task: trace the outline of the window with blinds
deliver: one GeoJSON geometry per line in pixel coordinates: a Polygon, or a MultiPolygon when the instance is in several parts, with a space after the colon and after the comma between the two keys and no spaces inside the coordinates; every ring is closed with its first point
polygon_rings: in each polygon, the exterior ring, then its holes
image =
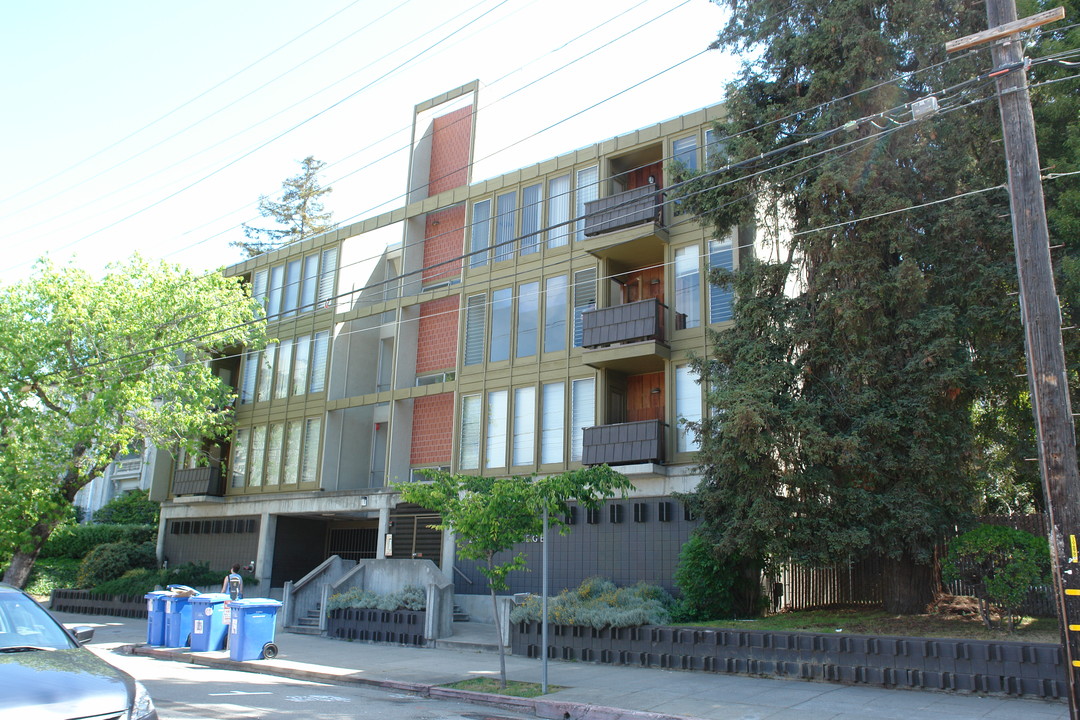
{"type": "Polygon", "coordinates": [[[281,470],[282,449],[284,438],[284,425],[280,423],[274,423],[269,426],[266,459],[266,486],[276,486],[280,484],[281,470]]]}
{"type": "Polygon", "coordinates": [[[540,235],[543,213],[543,185],[538,183],[522,189],[521,226],[521,255],[525,255],[539,252],[541,239],[540,235]]]}
{"type": "Polygon", "coordinates": [[[290,339],[285,339],[280,342],[277,361],[275,371],[274,390],[273,397],[276,399],[283,399],[288,396],[289,384],[293,355],[294,345],[294,341],[290,339]]]}
{"type": "Polygon", "coordinates": [[[697,451],[700,446],[695,436],[686,427],[686,421],[697,422],[702,419],[702,401],[700,388],[695,375],[689,365],[682,365],[675,368],[675,384],[676,414],[678,419],[676,448],[678,452],[688,452],[697,451]]]}
{"type": "Polygon", "coordinates": [[[282,485],[296,485],[299,480],[300,465],[302,453],[303,420],[292,420],[287,423],[285,438],[282,485]]]}
{"type": "Polygon", "coordinates": [[[317,479],[317,471],[318,455],[321,431],[321,418],[309,418],[305,420],[301,469],[301,483],[315,483],[317,479]]]}
{"type": "Polygon", "coordinates": [[[306,391],[310,364],[311,336],[305,335],[295,339],[295,356],[291,380],[291,395],[303,395],[306,391]]]}
{"type": "Polygon", "coordinates": [[[324,249],[321,256],[321,272],[319,276],[317,303],[319,308],[332,308],[336,292],[336,273],[338,261],[338,247],[324,249]]]}
{"type": "Polygon", "coordinates": [[[485,468],[501,468],[506,466],[507,442],[508,390],[498,390],[488,392],[487,423],[485,454],[485,468]]]}
{"type": "Polygon", "coordinates": [[[311,377],[309,389],[311,393],[325,392],[325,385],[329,344],[329,331],[321,331],[315,334],[311,366],[311,377]]]}
{"type": "Polygon", "coordinates": [[[545,282],[544,313],[544,352],[554,352],[566,350],[566,338],[568,291],[568,281],[565,275],[547,278],[545,282]]]}
{"type": "Polygon", "coordinates": [[[262,304],[270,321],[317,309],[331,306],[334,297],[338,252],[336,246],[304,257],[289,260],[281,264],[255,271],[252,277],[252,296],[262,304]]]}
{"type": "Polygon", "coordinates": [[[570,232],[570,202],[571,192],[569,175],[564,175],[550,180],[548,184],[548,232],[547,243],[549,249],[567,245],[570,232]]]}
{"type": "Polygon", "coordinates": [[[237,429],[233,445],[233,454],[230,472],[230,486],[233,488],[243,488],[245,483],[245,477],[247,473],[248,463],[249,440],[250,430],[246,428],[237,429]]]}
{"type": "Polygon", "coordinates": [[[701,316],[699,257],[699,246],[689,246],[676,249],[674,261],[675,279],[675,295],[676,329],[692,328],[700,326],[701,316]]]}
{"type": "Polygon", "coordinates": [[[517,213],[516,209],[517,195],[516,191],[511,191],[497,196],[496,203],[494,258],[496,262],[513,259],[516,247],[516,219],[517,213]]]}
{"type": "Polygon", "coordinates": [[[534,461],[535,433],[536,389],[532,387],[523,387],[514,389],[513,421],[512,464],[516,466],[532,465],[534,461]]]}
{"type": "Polygon", "coordinates": [[[481,411],[482,400],[480,395],[462,396],[460,431],[459,468],[463,470],[479,470],[481,411]]]}
{"type": "Polygon", "coordinates": [[[469,267],[473,268],[484,266],[488,260],[488,252],[491,218],[491,200],[484,200],[473,204],[472,223],[470,237],[470,249],[469,267]]]}
{"type": "Polygon", "coordinates": [[[249,463],[250,471],[248,477],[248,485],[254,487],[261,486],[263,481],[266,439],[266,426],[257,426],[252,429],[250,458],[249,463]]]}
{"type": "Polygon", "coordinates": [[[584,312],[595,308],[597,295],[596,278],[596,268],[575,272],[574,277],[573,307],[574,315],[574,328],[573,347],[581,347],[583,338],[583,320],[582,316],[584,312]]]}
{"type": "Polygon", "coordinates": [[[257,396],[257,401],[263,402],[271,399],[271,393],[275,369],[275,365],[277,350],[277,344],[268,344],[262,352],[262,359],[259,376],[257,396]]]}
{"type": "Polygon", "coordinates": [[[463,358],[466,366],[479,364],[483,362],[484,354],[486,303],[486,296],[482,294],[468,297],[466,301],[465,333],[463,358]]]}
{"type": "MultiPolygon", "coordinates": [[[[729,321],[733,316],[733,292],[731,288],[710,283],[709,288],[709,323],[715,323],[729,321]]],[[[733,270],[733,249],[735,232],[725,240],[709,240],[709,267],[733,270]]]]}
{"type": "Polygon", "coordinates": [[[583,453],[583,428],[595,425],[595,380],[591,378],[576,380],[572,381],[571,418],[571,461],[581,461],[583,453]]]}
{"type": "Polygon", "coordinates": [[[510,356],[513,288],[501,288],[492,293],[490,347],[489,362],[500,362],[508,360],[510,356]]]}
{"type": "Polygon", "coordinates": [[[576,200],[575,209],[575,237],[578,242],[585,239],[584,231],[586,222],[586,203],[597,200],[599,196],[598,166],[589,167],[577,171],[576,191],[575,196],[576,200]]]}
{"type": "Polygon", "coordinates": [[[537,349],[539,314],[539,282],[532,282],[519,285],[517,312],[516,343],[515,357],[528,357],[536,354],[537,349]]]}
{"type": "Polygon", "coordinates": [[[246,351],[244,355],[243,368],[243,376],[240,391],[239,403],[243,404],[248,404],[254,402],[256,385],[260,355],[260,351],[246,351]]]}
{"type": "Polygon", "coordinates": [[[542,385],[541,446],[541,464],[564,463],[565,393],[565,382],[555,382],[542,385]]]}

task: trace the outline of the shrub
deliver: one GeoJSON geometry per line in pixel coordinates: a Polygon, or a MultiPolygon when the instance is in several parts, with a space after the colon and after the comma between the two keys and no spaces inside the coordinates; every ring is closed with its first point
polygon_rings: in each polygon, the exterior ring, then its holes
{"type": "Polygon", "coordinates": [[[735,613],[735,594],[734,589],[739,577],[735,562],[718,556],[710,543],[697,533],[693,533],[680,551],[679,562],[674,575],[675,583],[681,594],[673,609],[674,619],[678,622],[694,622],[734,617],[735,613]]]}
{"type": "MultiPolygon", "coordinates": [[[[185,585],[191,587],[202,587],[209,586],[219,590],[227,571],[211,570],[208,565],[188,563],[166,569],[155,569],[141,568],[130,570],[118,578],[99,584],[92,589],[93,594],[114,595],[143,595],[157,588],[165,588],[171,585],[185,585]]],[[[244,575],[245,588],[258,585],[258,579],[244,575]]]]}
{"type": "Polygon", "coordinates": [[[150,569],[156,567],[156,547],[151,543],[114,542],[100,545],[92,550],[83,560],[76,579],[76,586],[80,588],[92,588],[100,584],[120,577],[129,570],[137,568],[145,568],[150,569]]]}
{"type": "MultiPolygon", "coordinates": [[[[652,624],[663,625],[671,621],[670,609],[674,601],[666,591],[658,586],[641,583],[633,586],[618,587],[605,578],[594,577],[586,579],[577,589],[567,589],[548,601],[548,614],[550,621],[557,624],[587,626],[599,629],[605,627],[629,627],[652,624]]],[[[513,609],[510,616],[511,622],[539,622],[542,614],[542,598],[534,595],[513,609]]]]}
{"type": "Polygon", "coordinates": [[[354,587],[345,592],[332,595],[329,599],[327,605],[327,613],[334,610],[351,608],[362,609],[377,609],[391,611],[402,609],[421,611],[426,609],[426,595],[424,589],[416,586],[406,586],[400,591],[382,595],[366,590],[354,587]]]}
{"type": "Polygon", "coordinates": [[[31,595],[48,597],[54,589],[75,587],[78,572],[81,562],[77,560],[68,558],[50,558],[36,561],[27,582],[25,589],[31,595]]]}
{"type": "Polygon", "coordinates": [[[1014,630],[1014,616],[1032,586],[1050,583],[1050,559],[1048,541],[1021,530],[1000,526],[982,525],[955,538],[949,543],[942,574],[945,582],[961,581],[973,585],[984,624],[991,628],[990,604],[999,606],[1007,617],[1008,631],[1014,630]]]}
{"type": "Polygon", "coordinates": [[[132,490],[114,498],[93,514],[93,522],[103,524],[140,525],[152,525],[156,527],[159,521],[160,503],[150,500],[146,490],[132,490]]]}
{"type": "Polygon", "coordinates": [[[56,529],[46,542],[39,556],[40,558],[63,557],[82,560],[96,547],[107,543],[126,542],[137,544],[156,541],[157,525],[69,525],[56,529]]]}

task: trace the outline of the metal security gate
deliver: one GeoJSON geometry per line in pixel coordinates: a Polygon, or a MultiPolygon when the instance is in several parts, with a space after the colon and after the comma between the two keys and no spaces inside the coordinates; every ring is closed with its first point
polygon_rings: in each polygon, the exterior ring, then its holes
{"type": "Polygon", "coordinates": [[[376,555],[378,538],[378,528],[330,528],[327,537],[327,557],[336,555],[346,560],[358,561],[364,559],[374,559],[376,555]]]}
{"type": "Polygon", "coordinates": [[[440,516],[418,506],[404,503],[398,505],[390,515],[392,539],[392,557],[399,559],[429,559],[438,566],[441,562],[442,532],[429,527],[442,521],[440,516]]]}

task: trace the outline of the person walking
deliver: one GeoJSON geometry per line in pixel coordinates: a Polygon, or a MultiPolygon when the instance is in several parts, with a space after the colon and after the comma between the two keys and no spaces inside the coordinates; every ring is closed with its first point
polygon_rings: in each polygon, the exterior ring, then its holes
{"type": "Polygon", "coordinates": [[[231,571],[224,579],[223,583],[222,592],[229,595],[231,600],[243,599],[243,579],[240,573],[241,565],[237,563],[232,566],[231,571]]]}

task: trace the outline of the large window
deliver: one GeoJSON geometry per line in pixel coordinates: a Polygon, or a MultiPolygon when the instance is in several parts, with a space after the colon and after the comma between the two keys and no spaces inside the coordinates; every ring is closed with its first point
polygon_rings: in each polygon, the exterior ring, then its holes
{"type": "Polygon", "coordinates": [[[249,351],[244,352],[243,369],[243,376],[240,391],[239,403],[244,404],[248,404],[254,402],[255,398],[256,382],[261,354],[259,351],[249,351]]]}
{"type": "Polygon", "coordinates": [[[301,466],[301,483],[314,483],[317,479],[317,468],[321,429],[321,418],[309,418],[304,421],[305,426],[303,444],[303,452],[301,466]]]}
{"type": "Polygon", "coordinates": [[[570,231],[570,200],[571,192],[569,175],[565,175],[550,180],[548,184],[548,248],[564,247],[568,242],[570,231]]]}
{"type": "Polygon", "coordinates": [[[508,392],[504,390],[490,391],[488,395],[486,444],[485,453],[485,468],[501,468],[506,466],[508,402],[508,392]]]}
{"type": "Polygon", "coordinates": [[[480,395],[462,396],[459,460],[459,468],[463,470],[479,470],[481,411],[482,399],[480,395]]]}
{"type": "Polygon", "coordinates": [[[291,395],[302,395],[306,392],[311,346],[311,339],[309,335],[305,335],[295,339],[296,350],[291,383],[291,395]]]}
{"type": "Polygon", "coordinates": [[[262,485],[264,470],[266,439],[266,426],[258,426],[252,429],[250,463],[249,486],[257,487],[262,485]]]}
{"type": "Polygon", "coordinates": [[[676,413],[678,417],[677,438],[677,452],[684,452],[697,451],[700,447],[695,435],[687,430],[685,421],[698,422],[702,419],[702,401],[700,389],[696,376],[688,365],[675,367],[675,385],[676,413]]]}
{"type": "Polygon", "coordinates": [[[317,308],[330,307],[334,294],[338,252],[336,246],[301,258],[291,259],[281,264],[255,271],[252,278],[252,295],[265,306],[268,319],[273,320],[293,315],[297,312],[308,312],[317,308]]]}
{"type": "Polygon", "coordinates": [[[576,211],[576,231],[575,236],[578,241],[585,240],[584,232],[586,221],[586,203],[598,199],[599,195],[599,186],[598,167],[595,166],[583,169],[577,172],[575,213],[576,211]]]}
{"type": "Polygon", "coordinates": [[[271,486],[276,486],[280,484],[282,451],[284,436],[284,427],[282,423],[274,423],[269,426],[268,442],[266,456],[266,485],[271,486]]]}
{"type": "Polygon", "coordinates": [[[697,170],[697,136],[689,136],[672,141],[672,147],[673,159],[678,164],[689,170],[697,170]]]}
{"type": "Polygon", "coordinates": [[[513,288],[502,288],[492,292],[491,325],[490,351],[489,362],[500,362],[508,360],[510,356],[513,288]]]}
{"type": "Polygon", "coordinates": [[[595,380],[591,378],[572,381],[571,432],[571,461],[581,461],[583,453],[583,428],[595,425],[595,380]]]}
{"type": "Polygon", "coordinates": [[[329,344],[329,331],[321,331],[315,334],[312,358],[310,393],[317,393],[325,391],[325,385],[329,344]]]}
{"type": "Polygon", "coordinates": [[[486,296],[481,294],[468,297],[466,302],[464,350],[464,366],[477,365],[483,362],[484,354],[486,303],[486,296]]]}
{"type": "Polygon", "coordinates": [[[536,391],[534,387],[524,387],[514,389],[512,464],[516,466],[524,466],[533,464],[535,453],[535,401],[536,391]]]}
{"type": "Polygon", "coordinates": [[[302,449],[303,420],[293,420],[288,422],[285,435],[284,460],[284,467],[282,483],[286,485],[294,485],[298,484],[302,449]]]}
{"type": "Polygon", "coordinates": [[[246,428],[237,429],[233,446],[233,455],[230,473],[230,486],[233,488],[243,488],[248,467],[248,458],[250,429],[246,428]]]}
{"type": "Polygon", "coordinates": [[[700,326],[701,315],[699,253],[697,246],[688,246],[675,250],[675,295],[676,329],[692,328],[700,326]]]}
{"type": "Polygon", "coordinates": [[[294,342],[290,339],[286,339],[281,341],[279,348],[274,381],[274,390],[273,397],[276,399],[282,399],[288,397],[290,374],[292,363],[294,346],[294,342]]]}
{"type": "Polygon", "coordinates": [[[541,239],[540,232],[542,224],[543,212],[542,202],[543,198],[543,185],[538,183],[522,189],[521,226],[521,254],[523,255],[539,252],[541,239]]]}
{"type": "Polygon", "coordinates": [[[573,347],[581,347],[583,339],[583,313],[596,307],[596,269],[577,271],[574,275],[574,330],[573,347]]]}
{"type": "Polygon", "coordinates": [[[517,194],[514,190],[497,196],[496,201],[495,236],[494,257],[496,261],[508,260],[513,258],[516,244],[516,202],[517,194]]]}
{"type": "MultiPolygon", "coordinates": [[[[709,290],[710,305],[709,310],[709,323],[715,323],[727,321],[732,319],[733,292],[730,287],[723,287],[710,283],[709,290]]],[[[733,232],[726,240],[710,240],[709,247],[709,267],[733,270],[733,239],[738,236],[733,232]]]]}
{"type": "Polygon", "coordinates": [[[243,371],[240,388],[240,404],[246,404],[256,401],[261,402],[325,390],[326,364],[328,356],[329,331],[321,331],[315,335],[314,343],[309,335],[270,344],[262,351],[249,351],[244,354],[243,371]]]}
{"type": "Polygon", "coordinates": [[[258,384],[257,401],[263,402],[271,399],[271,393],[275,370],[275,365],[277,349],[277,344],[268,344],[263,352],[258,384]]]}
{"type": "Polygon", "coordinates": [[[489,245],[491,217],[491,200],[485,200],[474,203],[470,239],[470,250],[469,267],[481,267],[487,263],[489,253],[487,249],[489,245]]]}
{"type": "Polygon", "coordinates": [[[566,407],[565,392],[565,382],[555,382],[542,385],[541,446],[541,464],[552,464],[564,462],[565,411],[566,407]]]}
{"type": "Polygon", "coordinates": [[[547,278],[545,285],[544,340],[544,352],[553,352],[566,350],[566,343],[568,283],[566,275],[547,278]]]}
{"type": "Polygon", "coordinates": [[[519,288],[517,311],[516,346],[516,357],[528,357],[536,354],[537,349],[539,314],[539,282],[523,283],[519,288]]]}

